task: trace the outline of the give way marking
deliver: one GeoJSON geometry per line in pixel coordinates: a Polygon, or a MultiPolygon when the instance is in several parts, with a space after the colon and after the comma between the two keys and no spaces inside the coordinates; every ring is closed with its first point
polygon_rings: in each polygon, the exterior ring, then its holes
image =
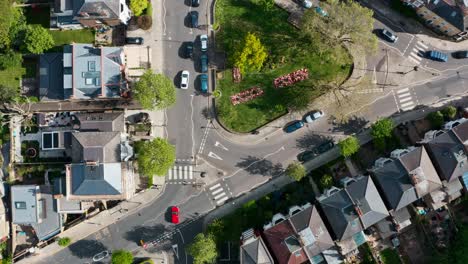
{"type": "Polygon", "coordinates": [[[208,156],[215,159],[222,160],[224,160],[216,154],[212,152],[209,152],[208,156]]]}
{"type": "Polygon", "coordinates": [[[220,143],[221,142],[216,141],[215,143],[215,147],[219,147],[224,150],[227,151],[228,151],[228,148],[227,148],[220,143]]]}

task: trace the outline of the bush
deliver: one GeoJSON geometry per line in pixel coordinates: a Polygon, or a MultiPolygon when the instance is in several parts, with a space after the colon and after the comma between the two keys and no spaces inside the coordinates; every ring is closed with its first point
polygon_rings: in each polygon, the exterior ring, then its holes
{"type": "Polygon", "coordinates": [[[142,15],[144,10],[147,9],[149,0],[130,0],[130,6],[129,6],[131,10],[135,16],[139,16],[142,15]]]}
{"type": "Polygon", "coordinates": [[[61,237],[58,241],[58,245],[62,247],[66,247],[67,246],[71,243],[71,239],[68,237],[61,237]]]}
{"type": "Polygon", "coordinates": [[[151,28],[152,24],[152,20],[151,16],[145,15],[139,17],[138,18],[137,22],[139,27],[144,30],[149,30],[151,28]]]}
{"type": "Polygon", "coordinates": [[[444,118],[443,114],[439,111],[435,111],[437,112],[432,112],[427,115],[427,118],[431,124],[432,127],[435,128],[439,129],[444,123],[444,118]]]}
{"type": "Polygon", "coordinates": [[[297,181],[300,181],[305,175],[306,177],[306,172],[305,168],[301,163],[297,162],[292,162],[294,163],[289,164],[285,171],[286,175],[297,181]]]}
{"type": "Polygon", "coordinates": [[[153,11],[153,9],[151,1],[148,1],[148,5],[144,12],[146,16],[152,17],[153,11]]]}
{"type": "Polygon", "coordinates": [[[133,256],[131,252],[124,250],[117,250],[112,253],[112,255],[111,260],[112,264],[132,264],[133,262],[133,256]]]}
{"type": "Polygon", "coordinates": [[[446,120],[451,120],[455,118],[457,114],[457,110],[456,107],[452,106],[448,106],[442,110],[442,113],[446,120]]]}
{"type": "Polygon", "coordinates": [[[340,148],[341,154],[345,157],[349,157],[356,153],[359,150],[360,146],[359,140],[354,136],[352,136],[340,141],[338,144],[340,148]]]}
{"type": "Polygon", "coordinates": [[[324,174],[320,179],[319,183],[322,190],[324,190],[329,188],[333,186],[333,180],[332,176],[328,174],[324,174]]]}

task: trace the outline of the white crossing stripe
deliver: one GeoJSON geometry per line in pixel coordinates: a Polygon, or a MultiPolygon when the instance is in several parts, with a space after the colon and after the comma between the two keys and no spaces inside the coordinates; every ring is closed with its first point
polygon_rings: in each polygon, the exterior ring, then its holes
{"type": "Polygon", "coordinates": [[[189,166],[189,179],[193,179],[193,166],[189,166]]]}
{"type": "Polygon", "coordinates": [[[221,188],[217,189],[211,193],[213,194],[211,195],[215,195],[220,192],[224,190],[221,188]]]}
{"type": "Polygon", "coordinates": [[[403,88],[405,89],[398,90],[397,93],[400,93],[398,94],[409,91],[409,88],[403,88]]]}
{"type": "Polygon", "coordinates": [[[401,109],[405,111],[411,110],[416,106],[413,105],[408,107],[402,108],[401,109]]]}
{"type": "Polygon", "coordinates": [[[188,166],[184,166],[184,170],[183,175],[184,179],[188,179],[188,166]]]}
{"type": "Polygon", "coordinates": [[[227,195],[225,194],[227,193],[223,192],[219,194],[214,197],[215,200],[217,200],[222,197],[227,195]]]}
{"type": "Polygon", "coordinates": [[[400,98],[411,97],[411,94],[408,92],[402,94],[398,94],[399,99],[400,98]]]}
{"type": "Polygon", "coordinates": [[[405,97],[407,98],[400,99],[399,102],[402,103],[406,102],[407,101],[412,100],[412,98],[410,97],[405,97]]]}
{"type": "Polygon", "coordinates": [[[218,206],[219,205],[228,199],[228,197],[227,196],[217,201],[218,206]]]}
{"type": "Polygon", "coordinates": [[[408,103],[401,104],[402,109],[403,108],[406,107],[410,105],[414,105],[414,102],[406,102],[408,103]]]}
{"type": "Polygon", "coordinates": [[[416,60],[412,57],[410,57],[408,58],[416,64],[419,64],[421,62],[417,60],[416,60]]]}
{"type": "Polygon", "coordinates": [[[221,186],[221,184],[219,183],[209,188],[209,190],[212,190],[217,188],[221,186]]]}
{"type": "Polygon", "coordinates": [[[168,179],[171,180],[173,176],[172,169],[174,168],[172,168],[168,170],[168,179]]]}
{"type": "Polygon", "coordinates": [[[417,42],[417,44],[415,45],[423,47],[423,49],[427,49],[429,47],[427,45],[421,42],[417,42]]]}

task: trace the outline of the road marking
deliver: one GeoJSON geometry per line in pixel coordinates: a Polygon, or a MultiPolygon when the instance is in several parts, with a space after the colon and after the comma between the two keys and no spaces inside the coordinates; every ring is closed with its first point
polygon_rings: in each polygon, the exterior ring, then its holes
{"type": "Polygon", "coordinates": [[[213,194],[211,195],[215,195],[220,192],[224,190],[220,188],[221,189],[217,189],[211,193],[213,194]]]}
{"type": "Polygon", "coordinates": [[[177,244],[173,244],[172,247],[173,250],[177,259],[179,258],[178,244],[177,246],[177,244]]]}
{"type": "Polygon", "coordinates": [[[415,103],[413,102],[406,102],[408,103],[401,104],[401,105],[402,108],[406,107],[410,105],[413,105],[415,103]]]}
{"type": "Polygon", "coordinates": [[[219,183],[209,188],[211,190],[212,190],[219,187],[220,186],[222,185],[219,183]]]}
{"type": "Polygon", "coordinates": [[[400,103],[403,103],[407,101],[412,100],[412,98],[410,97],[405,98],[400,100],[399,99],[400,103]]]}
{"type": "Polygon", "coordinates": [[[243,170],[247,170],[250,167],[259,162],[261,162],[267,158],[278,153],[283,150],[285,150],[284,146],[283,146],[279,148],[279,149],[274,152],[270,153],[266,155],[261,159],[253,162],[246,167],[241,169],[239,169],[229,176],[228,176],[224,178],[223,179],[232,177],[238,173],[243,170]]]}
{"type": "Polygon", "coordinates": [[[411,94],[408,92],[399,94],[398,95],[399,98],[411,97],[411,94]]]}
{"type": "Polygon", "coordinates": [[[222,160],[224,160],[216,154],[212,152],[209,152],[208,156],[215,159],[222,160]]]}
{"type": "Polygon", "coordinates": [[[228,151],[228,148],[224,147],[220,142],[216,141],[215,144],[216,147],[219,147],[226,151],[228,151]]]}
{"type": "Polygon", "coordinates": [[[398,94],[401,93],[409,91],[409,88],[403,88],[405,89],[401,89],[397,91],[398,94]]]}
{"type": "Polygon", "coordinates": [[[226,194],[227,193],[223,192],[219,194],[214,197],[215,200],[217,200],[221,197],[226,196],[226,194]]]}
{"type": "Polygon", "coordinates": [[[199,149],[198,154],[201,154],[203,151],[205,147],[209,132],[211,123],[210,124],[210,120],[208,120],[207,125],[205,127],[204,136],[203,134],[202,140],[200,144],[200,145],[199,149]]]}
{"type": "Polygon", "coordinates": [[[216,203],[219,205],[229,199],[227,196],[217,201],[216,203]]]}
{"type": "Polygon", "coordinates": [[[423,47],[423,49],[427,49],[429,47],[427,45],[421,42],[417,42],[417,44],[415,44],[423,47]]]}
{"type": "Polygon", "coordinates": [[[173,176],[172,169],[169,169],[168,174],[168,179],[171,180],[173,176]]]}
{"type": "Polygon", "coordinates": [[[193,179],[193,166],[189,166],[189,179],[193,179]]]}
{"type": "Polygon", "coordinates": [[[184,166],[184,179],[188,179],[188,166],[184,166]]]}

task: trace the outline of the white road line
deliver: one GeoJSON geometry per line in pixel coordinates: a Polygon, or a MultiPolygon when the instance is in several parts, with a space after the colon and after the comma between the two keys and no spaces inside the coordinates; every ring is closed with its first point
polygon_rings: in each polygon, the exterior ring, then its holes
{"type": "Polygon", "coordinates": [[[420,61],[416,60],[412,57],[409,57],[410,60],[414,62],[414,63],[418,65],[419,63],[420,65],[420,61]]]}
{"type": "Polygon", "coordinates": [[[416,46],[417,45],[421,46],[425,49],[429,48],[428,47],[427,45],[421,42],[417,42],[416,46]]]}
{"type": "Polygon", "coordinates": [[[184,166],[184,179],[188,179],[188,166],[184,166]]]}
{"type": "Polygon", "coordinates": [[[217,189],[211,193],[213,196],[222,191],[224,190],[222,188],[218,188],[220,189],[217,189]]]}
{"type": "Polygon", "coordinates": [[[402,103],[406,102],[407,101],[412,100],[412,98],[411,97],[407,97],[407,98],[400,99],[399,102],[402,103]]]}
{"type": "Polygon", "coordinates": [[[398,96],[399,98],[403,98],[406,97],[411,96],[410,92],[405,92],[407,93],[399,93],[398,96]]]}
{"type": "Polygon", "coordinates": [[[218,187],[222,185],[219,183],[209,188],[210,192],[211,191],[214,189],[218,188],[218,187]]]}
{"type": "Polygon", "coordinates": [[[403,108],[411,105],[414,105],[414,102],[409,102],[399,105],[403,108]]]}
{"type": "Polygon", "coordinates": [[[227,197],[225,197],[217,201],[218,206],[219,205],[228,199],[230,198],[227,197]]]}
{"type": "Polygon", "coordinates": [[[172,171],[173,168],[172,168],[168,170],[168,179],[171,180],[173,176],[172,171]]]}
{"type": "Polygon", "coordinates": [[[214,197],[215,200],[217,200],[222,197],[227,195],[225,194],[227,193],[223,192],[219,194],[214,197]]]}
{"type": "Polygon", "coordinates": [[[174,166],[173,171],[174,169],[173,173],[174,171],[174,180],[177,180],[178,178],[178,166],[174,166]]]}
{"type": "Polygon", "coordinates": [[[189,166],[189,179],[193,179],[193,166],[189,166]]]}
{"type": "Polygon", "coordinates": [[[398,94],[401,93],[409,91],[409,88],[405,88],[397,91],[398,94]]]}
{"type": "Polygon", "coordinates": [[[412,110],[414,108],[414,104],[413,106],[402,108],[403,112],[404,111],[412,110]]]}

